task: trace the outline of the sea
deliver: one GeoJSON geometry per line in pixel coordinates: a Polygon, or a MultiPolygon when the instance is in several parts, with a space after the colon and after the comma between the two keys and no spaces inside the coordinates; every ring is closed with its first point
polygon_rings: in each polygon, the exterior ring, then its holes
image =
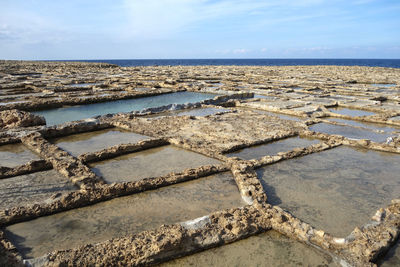
{"type": "Polygon", "coordinates": [[[98,59],[100,60],[75,60],[73,61],[90,62],[102,62],[114,64],[123,67],[146,66],[175,66],[179,65],[188,66],[201,66],[210,65],[214,66],[223,65],[252,66],[296,66],[305,65],[309,66],[316,65],[325,65],[348,66],[360,66],[379,67],[400,68],[400,59],[119,59],[109,60],[111,59],[104,60],[98,59]]]}

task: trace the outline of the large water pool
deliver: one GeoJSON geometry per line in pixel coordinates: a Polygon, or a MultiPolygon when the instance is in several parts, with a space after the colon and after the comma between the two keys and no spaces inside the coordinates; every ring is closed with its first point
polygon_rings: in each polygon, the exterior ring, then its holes
{"type": "Polygon", "coordinates": [[[213,94],[192,92],[178,92],[176,93],[171,93],[148,97],[112,101],[99,103],[66,107],[34,112],[35,114],[44,116],[46,120],[47,125],[53,125],[60,124],[65,122],[79,120],[99,115],[114,113],[135,111],[144,110],[142,109],[157,107],[172,104],[194,103],[213,98],[217,95],[213,94]]]}

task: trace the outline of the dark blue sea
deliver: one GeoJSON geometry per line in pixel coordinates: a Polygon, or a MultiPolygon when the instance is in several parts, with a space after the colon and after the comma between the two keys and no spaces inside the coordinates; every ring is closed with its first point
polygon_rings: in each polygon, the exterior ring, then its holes
{"type": "Polygon", "coordinates": [[[190,66],[213,65],[227,65],[250,66],[285,66],[290,65],[294,66],[305,65],[327,65],[350,66],[360,66],[381,67],[400,68],[400,59],[121,59],[119,60],[78,60],[85,62],[104,62],[118,65],[122,67],[141,66],[166,66],[170,65],[174,66],[179,65],[190,66]]]}

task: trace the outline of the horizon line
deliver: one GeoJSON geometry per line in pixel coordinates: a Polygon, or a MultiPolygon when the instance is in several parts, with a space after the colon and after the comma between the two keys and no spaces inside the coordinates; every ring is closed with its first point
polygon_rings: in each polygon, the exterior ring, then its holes
{"type": "Polygon", "coordinates": [[[299,58],[293,57],[295,58],[112,58],[108,59],[104,58],[94,59],[0,59],[2,61],[96,61],[107,60],[111,61],[111,60],[115,61],[120,60],[161,60],[159,61],[166,60],[400,60],[400,58],[342,58],[344,57],[336,58],[317,58],[319,57],[314,58],[310,57],[299,58]]]}

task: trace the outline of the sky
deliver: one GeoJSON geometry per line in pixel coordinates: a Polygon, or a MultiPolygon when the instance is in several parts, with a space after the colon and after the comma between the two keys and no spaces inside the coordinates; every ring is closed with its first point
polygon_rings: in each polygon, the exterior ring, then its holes
{"type": "Polygon", "coordinates": [[[400,58],[400,0],[153,0],[0,0],[0,59],[36,60],[79,59],[134,59],[233,58],[400,58]]]}

